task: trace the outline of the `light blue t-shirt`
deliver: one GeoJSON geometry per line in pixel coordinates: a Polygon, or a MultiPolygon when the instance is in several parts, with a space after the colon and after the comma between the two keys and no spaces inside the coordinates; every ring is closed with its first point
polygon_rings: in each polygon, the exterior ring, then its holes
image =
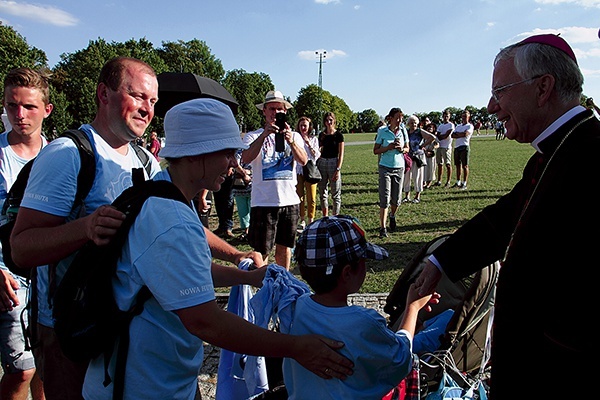
{"type": "MultiPolygon", "coordinates": [[[[212,258],[204,230],[195,210],[176,200],[151,197],[143,206],[131,229],[117,268],[117,278],[113,280],[116,300],[121,310],[129,309],[141,287],[146,284],[153,296],[144,304],[143,312],[134,318],[130,327],[130,344],[127,360],[124,399],[194,399],[199,371],[203,361],[203,341],[187,331],[178,316],[172,311],[202,304],[215,299],[211,270],[212,258]]],[[[84,396],[87,400],[112,398],[113,385],[104,388],[104,358],[101,356],[91,362],[86,375],[83,391],[84,396]]],[[[167,171],[162,171],[154,179],[170,180],[167,171]]],[[[115,357],[113,356],[109,369],[110,374],[114,377],[115,357]]]]}
{"type": "Polygon", "coordinates": [[[359,306],[337,307],[326,307],[317,303],[311,298],[311,294],[306,294],[298,298],[291,327],[290,334],[296,335],[307,334],[319,334],[346,344],[339,352],[355,363],[354,373],[345,380],[333,379],[325,380],[306,369],[292,359],[286,357],[283,362],[284,380],[290,400],[320,399],[342,399],[365,400],[380,399],[408,375],[412,368],[413,358],[411,351],[411,340],[407,331],[394,332],[387,327],[386,321],[377,311],[359,306]]]}
{"type": "MultiPolygon", "coordinates": [[[[383,147],[387,147],[389,144],[394,142],[396,138],[398,138],[402,147],[404,147],[407,139],[405,128],[401,127],[400,128],[397,135],[390,130],[388,126],[383,126],[378,129],[375,141],[375,143],[379,144],[383,147]]],[[[390,168],[405,168],[404,156],[400,151],[393,149],[380,154],[381,156],[379,162],[380,165],[390,168]]]]}
{"type": "MultiPolygon", "coordinates": [[[[8,192],[16,180],[19,173],[23,167],[30,159],[23,158],[16,154],[9,144],[8,139],[8,131],[0,134],[0,210],[3,206],[7,196],[8,192]]],[[[27,288],[29,285],[26,279],[16,274],[10,274],[17,280],[22,288],[27,288]]],[[[4,263],[1,243],[0,246],[0,269],[10,272],[4,263]]],[[[0,216],[0,226],[7,222],[6,216],[0,216]]],[[[47,143],[46,139],[42,136],[42,147],[46,145],[47,143]]]]}
{"type": "MultiPolygon", "coordinates": [[[[21,206],[71,220],[77,216],[77,210],[72,210],[77,188],[77,178],[81,163],[79,152],[73,140],[66,138],[57,138],[44,147],[37,157],[31,172],[21,206]]],[[[90,214],[100,206],[111,203],[122,191],[132,185],[131,172],[134,167],[139,168],[144,167],[131,147],[126,155],[120,154],[100,137],[90,125],[83,125],[80,129],[87,133],[96,152],[96,176],[90,192],[84,201],[86,215],[90,214]]],[[[52,328],[54,324],[48,298],[49,288],[48,266],[42,266],[37,269],[38,309],[38,322],[52,328]]],[[[56,285],[59,283],[72,257],[69,257],[58,263],[56,270],[56,285]]],[[[148,152],[152,165],[152,177],[161,170],[160,166],[154,157],[148,152]]]]}

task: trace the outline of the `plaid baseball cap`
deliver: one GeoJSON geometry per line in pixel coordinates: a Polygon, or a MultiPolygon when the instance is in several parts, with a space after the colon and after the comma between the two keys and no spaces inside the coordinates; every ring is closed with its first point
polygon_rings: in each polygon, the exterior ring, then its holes
{"type": "Polygon", "coordinates": [[[309,224],[298,237],[295,252],[295,257],[297,261],[307,267],[326,267],[326,275],[330,275],[335,265],[342,265],[357,261],[362,258],[382,260],[388,257],[388,251],[380,246],[367,242],[364,230],[357,219],[347,215],[326,216],[309,224]]]}

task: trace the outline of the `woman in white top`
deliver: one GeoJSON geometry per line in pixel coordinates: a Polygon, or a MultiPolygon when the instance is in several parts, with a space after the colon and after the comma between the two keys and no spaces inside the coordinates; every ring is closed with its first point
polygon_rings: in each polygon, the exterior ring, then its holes
{"type": "MultiPolygon", "coordinates": [[[[301,165],[297,165],[297,183],[296,190],[300,200],[299,229],[303,230],[305,226],[314,220],[316,212],[317,190],[317,183],[311,183],[305,180],[303,174],[303,169],[301,165]]],[[[304,142],[304,148],[308,156],[308,160],[312,160],[316,165],[316,160],[321,156],[318,139],[313,133],[313,124],[311,119],[305,116],[299,118],[296,127],[296,131],[300,133],[304,142]]]]}

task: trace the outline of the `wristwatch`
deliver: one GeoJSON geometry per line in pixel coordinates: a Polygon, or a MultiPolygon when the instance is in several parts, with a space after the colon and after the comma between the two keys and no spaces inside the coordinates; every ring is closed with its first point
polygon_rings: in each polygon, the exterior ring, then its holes
{"type": "Polygon", "coordinates": [[[338,167],[337,166],[336,171],[340,171],[340,168],[338,167]]]}

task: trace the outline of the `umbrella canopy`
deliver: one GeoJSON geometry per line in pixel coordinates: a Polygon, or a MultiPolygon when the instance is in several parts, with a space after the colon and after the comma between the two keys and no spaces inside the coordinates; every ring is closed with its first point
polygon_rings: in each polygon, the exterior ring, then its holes
{"type": "Polygon", "coordinates": [[[220,84],[212,79],[191,73],[183,73],[165,72],[158,75],[159,88],[158,93],[159,99],[155,106],[155,114],[160,117],[164,117],[168,110],[179,103],[197,98],[212,98],[221,101],[226,104],[231,108],[234,115],[238,112],[238,103],[232,95],[220,84]]]}

